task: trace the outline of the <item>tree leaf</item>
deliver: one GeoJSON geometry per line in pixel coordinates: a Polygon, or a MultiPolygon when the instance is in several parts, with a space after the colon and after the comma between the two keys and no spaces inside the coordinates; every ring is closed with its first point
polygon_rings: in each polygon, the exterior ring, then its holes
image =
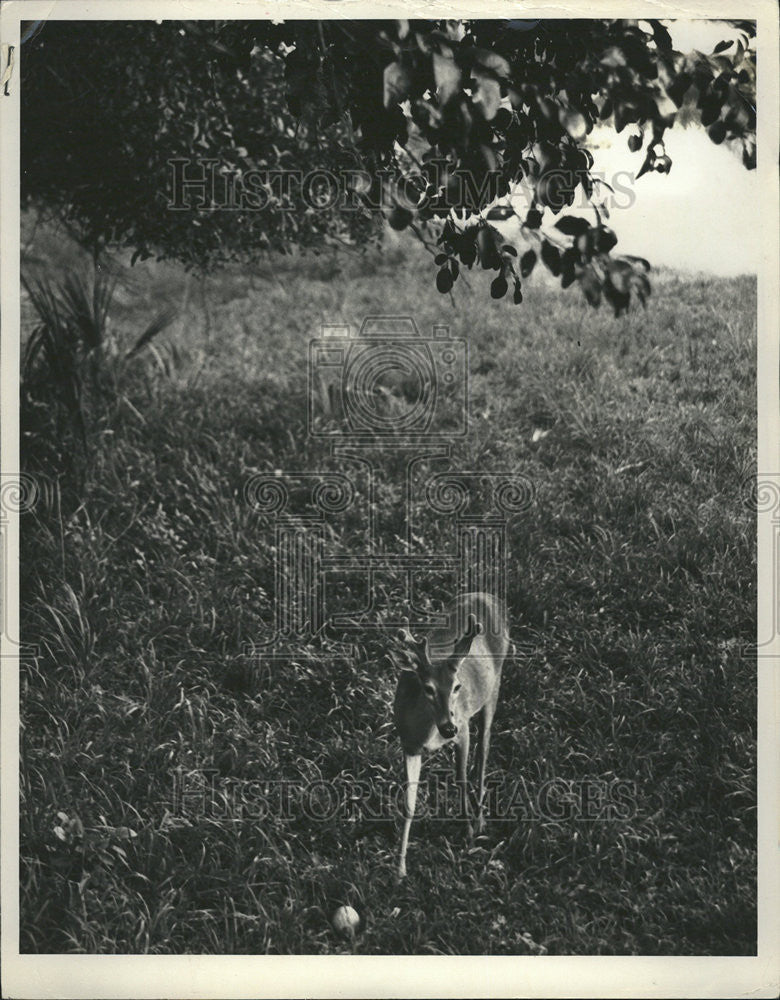
{"type": "Polygon", "coordinates": [[[401,63],[396,61],[387,65],[384,70],[384,104],[386,108],[400,103],[408,97],[411,89],[411,74],[401,63]]]}
{"type": "Polygon", "coordinates": [[[498,205],[491,208],[487,213],[485,217],[491,221],[502,221],[513,216],[515,214],[513,208],[507,205],[498,205]]]}
{"type": "Polygon", "coordinates": [[[713,143],[718,144],[722,143],[726,136],[727,131],[725,123],[721,120],[717,120],[708,128],[708,134],[713,143]]]}
{"type": "Polygon", "coordinates": [[[491,227],[481,227],[477,235],[477,243],[479,251],[481,265],[483,269],[498,269],[501,265],[501,258],[496,246],[496,241],[493,234],[496,230],[491,227]]]}
{"type": "Polygon", "coordinates": [[[440,269],[437,274],[436,283],[437,288],[440,293],[445,294],[449,292],[453,286],[453,278],[449,268],[445,266],[440,269]]]}
{"type": "Polygon", "coordinates": [[[705,94],[699,103],[701,114],[701,121],[703,126],[708,127],[714,123],[719,117],[721,112],[721,99],[715,94],[705,94]]]}
{"type": "Polygon", "coordinates": [[[602,253],[608,253],[618,243],[617,236],[610,227],[602,226],[598,228],[596,235],[595,244],[596,250],[602,253]]]}
{"type": "Polygon", "coordinates": [[[541,252],[542,260],[554,276],[560,275],[560,253],[557,247],[545,239],[542,244],[541,252]]]}
{"type": "Polygon", "coordinates": [[[411,211],[400,205],[396,205],[392,209],[388,218],[389,225],[396,231],[401,231],[409,226],[413,219],[413,215],[411,211]]]}
{"type": "Polygon", "coordinates": [[[555,227],[566,235],[573,236],[577,236],[586,232],[590,227],[590,223],[584,218],[572,216],[564,216],[555,223],[555,227]]]}
{"type": "Polygon", "coordinates": [[[522,255],[520,262],[520,269],[522,277],[528,277],[532,272],[537,260],[537,254],[533,249],[529,249],[522,255]]]}
{"type": "Polygon", "coordinates": [[[571,109],[562,108],[560,112],[560,121],[562,126],[576,142],[582,141],[588,133],[589,129],[589,122],[581,112],[571,109]]]}
{"type": "Polygon", "coordinates": [[[613,262],[610,267],[608,276],[613,286],[618,292],[623,293],[627,291],[632,269],[627,263],[618,260],[613,262]]]}
{"type": "Polygon", "coordinates": [[[668,30],[659,20],[650,20],[653,34],[653,39],[657,47],[662,50],[668,50],[672,49],[672,41],[668,30]]]}
{"type": "Polygon", "coordinates": [[[488,70],[497,77],[506,78],[510,76],[511,72],[511,67],[508,61],[504,57],[494,50],[478,48],[473,48],[472,55],[474,60],[478,65],[483,67],[488,70]]]}
{"type": "Polygon", "coordinates": [[[669,87],[666,88],[669,96],[678,108],[682,106],[686,94],[690,88],[693,82],[693,78],[686,72],[681,72],[669,87]]]}
{"type": "Polygon", "coordinates": [[[600,282],[594,270],[591,266],[587,266],[583,271],[580,277],[580,285],[589,304],[595,308],[600,305],[602,291],[600,282]]]}
{"type": "Polygon", "coordinates": [[[495,299],[499,299],[503,297],[508,290],[508,283],[502,273],[495,278],[491,284],[490,291],[491,297],[495,299]]]}
{"type": "Polygon", "coordinates": [[[542,221],[542,215],[537,209],[532,209],[527,213],[524,225],[530,229],[535,230],[540,228],[542,221]]]}
{"type": "Polygon", "coordinates": [[[626,260],[638,264],[642,267],[648,272],[651,270],[651,266],[648,260],[644,258],[632,255],[624,255],[626,260]]]}
{"type": "Polygon", "coordinates": [[[434,52],[432,58],[434,80],[436,85],[439,103],[443,108],[459,92],[461,80],[461,70],[451,54],[446,54],[434,52]]]}
{"type": "Polygon", "coordinates": [[[477,68],[473,68],[472,76],[477,81],[472,102],[479,107],[485,119],[490,122],[495,116],[501,104],[501,95],[499,82],[492,76],[477,68]]]}
{"type": "Polygon", "coordinates": [[[477,254],[475,245],[472,239],[461,241],[459,254],[461,262],[466,266],[470,267],[475,263],[477,254]]]}

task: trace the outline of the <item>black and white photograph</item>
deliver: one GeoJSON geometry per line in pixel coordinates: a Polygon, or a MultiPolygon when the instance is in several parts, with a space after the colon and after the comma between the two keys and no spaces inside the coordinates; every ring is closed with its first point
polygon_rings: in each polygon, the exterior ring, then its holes
{"type": "Polygon", "coordinates": [[[1,17],[2,230],[0,508],[2,679],[3,996],[14,997],[776,996],[780,985],[777,836],[780,481],[778,397],[778,14],[774,3],[610,6],[431,5],[428,20],[412,4],[131,2],[4,2],[1,17]]]}

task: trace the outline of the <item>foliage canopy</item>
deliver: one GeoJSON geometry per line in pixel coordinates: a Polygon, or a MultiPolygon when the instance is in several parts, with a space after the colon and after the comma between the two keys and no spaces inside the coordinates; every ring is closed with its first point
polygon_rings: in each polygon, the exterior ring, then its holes
{"type": "Polygon", "coordinates": [[[643,303],[650,290],[645,260],[613,254],[616,243],[603,199],[609,185],[595,176],[587,139],[598,123],[613,127],[642,158],[638,174],[672,169],[663,136],[677,120],[700,120],[714,143],[730,142],[749,169],[755,167],[755,23],[729,20],[728,36],[712,53],[675,51],[667,23],[656,20],[506,20],[324,21],[49,22],[25,45],[22,87],[22,200],[53,208],[93,250],[111,242],[130,248],[140,257],[174,258],[202,270],[236,259],[250,260],[266,250],[316,249],[334,240],[360,245],[377,236],[383,214],[395,229],[411,229],[434,246],[438,290],[449,292],[464,266],[492,270],[491,295],[522,301],[521,283],[540,259],[565,287],[577,282],[592,306],[607,298],[617,314],[627,309],[633,293],[643,303]],[[492,223],[516,217],[529,245],[521,254],[492,223]],[[593,208],[587,217],[560,214],[580,195],[593,208]]]}

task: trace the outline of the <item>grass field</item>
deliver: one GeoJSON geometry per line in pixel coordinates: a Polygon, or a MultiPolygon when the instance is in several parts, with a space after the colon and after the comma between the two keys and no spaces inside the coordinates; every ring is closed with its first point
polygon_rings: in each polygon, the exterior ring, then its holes
{"type": "MultiPolygon", "coordinates": [[[[350,951],[328,924],[337,904],[352,904],[364,919],[354,947],[362,954],[754,954],[756,945],[755,666],[740,650],[755,637],[754,517],[744,499],[755,460],[755,280],[658,275],[648,308],[619,319],[588,309],[576,288],[564,293],[532,279],[522,306],[490,299],[481,272],[451,298],[438,295],[421,253],[398,247],[365,258],[329,257],[236,269],[201,282],[168,267],[138,266],[119,284],[111,314],[111,344],[127,347],[164,301],[176,305],[179,319],[131,362],[106,359],[110,389],[94,399],[89,424],[90,463],[59,478],[36,437],[23,442],[28,467],[49,473],[38,505],[22,519],[23,639],[40,650],[22,665],[21,941],[23,951],[109,953],[337,953],[350,951]],[[472,429],[453,463],[464,469],[523,473],[535,485],[533,505],[509,524],[508,604],[513,636],[524,654],[505,668],[489,773],[501,789],[523,784],[532,798],[553,779],[579,795],[586,781],[618,787],[628,808],[590,820],[568,813],[495,817],[472,846],[455,819],[415,821],[406,882],[393,879],[399,823],[360,812],[317,820],[300,811],[254,819],[229,790],[251,781],[398,784],[402,762],[389,714],[395,679],[372,640],[322,662],[314,648],[268,666],[247,657],[246,646],[267,630],[273,595],[273,530],[244,498],[245,483],[257,471],[319,469],[327,464],[326,447],[306,438],[306,346],[324,321],[352,323],[374,313],[411,313],[424,333],[443,321],[470,343],[472,429]],[[213,773],[218,801],[202,816],[173,802],[176,771],[213,773]]],[[[28,249],[28,265],[55,276],[73,259],[61,241],[40,233],[28,249]]],[[[331,541],[348,543],[356,525],[343,521],[331,541]]],[[[443,751],[422,772],[450,765],[443,751]]]]}

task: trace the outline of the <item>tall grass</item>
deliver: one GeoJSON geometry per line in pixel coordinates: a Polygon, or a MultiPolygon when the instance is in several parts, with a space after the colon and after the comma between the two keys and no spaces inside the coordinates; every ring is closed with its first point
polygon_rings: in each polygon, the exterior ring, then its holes
{"type": "Polygon", "coordinates": [[[87,418],[95,424],[117,397],[117,381],[121,376],[122,362],[136,355],[173,321],[176,312],[169,306],[157,313],[124,355],[109,319],[117,280],[113,266],[99,259],[92,262],[91,274],[82,261],[81,268],[65,270],[58,275],[42,273],[22,277],[22,284],[35,317],[34,324],[25,339],[21,375],[21,425],[25,446],[23,453],[27,464],[39,470],[60,471],[76,475],[78,469],[89,457],[87,418]],[[80,446],[81,464],[74,453],[75,446],[80,446]]]}
{"type": "MultiPolygon", "coordinates": [[[[21,918],[23,950],[119,953],[333,953],[349,949],[329,928],[329,914],[342,902],[357,907],[365,923],[355,948],[365,954],[750,954],[755,952],[755,664],[741,653],[755,633],[754,526],[743,488],[755,460],[755,281],[660,275],[647,310],[617,320],[543,284],[530,284],[522,307],[489,300],[480,284],[450,300],[431,292],[430,271],[402,247],[386,257],[286,262],[263,275],[234,269],[198,288],[172,269],[142,270],[135,294],[118,288],[110,313],[128,350],[155,301],[182,299],[181,318],[120,372],[114,405],[101,419],[83,490],[43,501],[23,519],[23,638],[40,649],[23,667],[21,918]],[[393,882],[398,827],[357,810],[351,818],[249,817],[231,790],[248,780],[398,783],[401,761],[388,715],[395,678],[370,641],[322,660],[312,649],[270,664],[247,656],[246,647],[268,631],[273,599],[273,530],[245,501],[244,484],[258,470],[322,469],[328,453],[305,435],[306,346],[324,321],[353,323],[380,312],[413,314],[422,332],[443,321],[470,344],[472,426],[454,467],[523,472],[535,485],[535,503],[510,525],[509,612],[524,658],[507,666],[494,731],[490,778],[506,789],[522,781],[532,795],[550,779],[628,783],[631,808],[623,819],[492,818],[486,838],[469,847],[458,822],[420,818],[414,826],[407,882],[393,882]],[[218,794],[214,811],[175,808],[176,774],[211,771],[218,794]]],[[[354,524],[335,518],[333,541],[354,544],[354,524]]],[[[443,751],[426,768],[450,766],[443,751]]]]}

